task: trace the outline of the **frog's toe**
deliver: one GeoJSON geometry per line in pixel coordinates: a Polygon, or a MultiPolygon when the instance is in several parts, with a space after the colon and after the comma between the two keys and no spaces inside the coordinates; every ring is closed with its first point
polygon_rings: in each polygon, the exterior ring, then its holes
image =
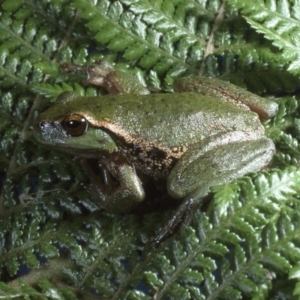
{"type": "Polygon", "coordinates": [[[203,197],[201,198],[187,197],[186,198],[183,202],[179,207],[176,212],[171,218],[164,226],[154,238],[152,238],[150,242],[153,247],[158,247],[162,241],[168,238],[172,235],[179,229],[182,224],[189,225],[191,222],[196,209],[200,208],[203,202],[203,197]]]}

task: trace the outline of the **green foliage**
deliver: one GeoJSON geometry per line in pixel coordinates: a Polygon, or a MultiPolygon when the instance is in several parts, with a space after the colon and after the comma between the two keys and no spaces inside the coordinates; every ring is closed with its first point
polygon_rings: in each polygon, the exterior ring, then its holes
{"type": "Polygon", "coordinates": [[[258,32],[263,34],[268,40],[272,41],[272,44],[282,50],[282,57],[286,63],[289,63],[288,71],[296,75],[298,75],[300,71],[300,53],[299,49],[300,37],[300,3],[298,0],[294,1],[280,0],[282,1],[270,1],[266,3],[262,1],[249,2],[234,0],[229,0],[227,1],[236,8],[241,9],[247,22],[258,32]]]}
{"type": "Polygon", "coordinates": [[[133,0],[111,0],[15,1],[1,0],[0,18],[0,136],[1,191],[0,199],[0,298],[7,299],[260,299],[298,299],[300,292],[299,270],[300,252],[300,172],[299,167],[300,149],[299,102],[294,91],[300,85],[299,20],[300,2],[283,0],[261,1],[226,0],[224,5],[220,0],[133,0]],[[184,226],[172,237],[155,249],[148,243],[174,213],[174,208],[141,215],[112,215],[100,210],[83,186],[88,181],[77,160],[70,156],[38,145],[31,134],[32,125],[37,114],[51,104],[49,99],[54,99],[63,91],[74,90],[83,95],[95,95],[104,92],[84,85],[79,75],[62,73],[59,65],[64,62],[87,64],[100,58],[104,58],[114,64],[115,68],[135,75],[149,86],[168,91],[174,78],[184,75],[216,76],[242,86],[255,93],[276,98],[280,106],[277,116],[264,122],[268,136],[274,140],[277,150],[273,163],[268,169],[258,174],[251,174],[229,184],[214,188],[211,201],[196,213],[190,226],[184,226]]]}

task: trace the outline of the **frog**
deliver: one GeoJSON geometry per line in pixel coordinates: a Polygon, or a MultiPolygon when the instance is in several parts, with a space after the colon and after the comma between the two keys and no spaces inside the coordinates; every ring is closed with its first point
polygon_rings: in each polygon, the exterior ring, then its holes
{"type": "Polygon", "coordinates": [[[105,88],[109,93],[105,95],[88,97],[79,95],[74,92],[64,92],[59,95],[54,105],[38,116],[34,124],[34,135],[39,143],[83,158],[83,167],[93,186],[93,197],[100,207],[111,213],[130,213],[146,199],[141,176],[148,176],[156,180],[165,179],[169,196],[181,202],[175,213],[152,240],[152,245],[158,245],[179,228],[181,224],[189,224],[196,209],[200,207],[213,188],[233,181],[249,173],[257,172],[269,166],[275,152],[275,146],[272,140],[266,136],[262,120],[275,116],[278,108],[276,102],[258,96],[242,88],[216,78],[202,77],[185,77],[174,79],[174,93],[151,92],[133,76],[121,71],[117,71],[107,62],[103,61],[87,66],[81,66],[67,63],[62,66],[63,72],[84,72],[88,75],[85,84],[94,84],[105,88]],[[101,166],[103,176],[98,176],[86,161],[95,158],[101,166]]]}

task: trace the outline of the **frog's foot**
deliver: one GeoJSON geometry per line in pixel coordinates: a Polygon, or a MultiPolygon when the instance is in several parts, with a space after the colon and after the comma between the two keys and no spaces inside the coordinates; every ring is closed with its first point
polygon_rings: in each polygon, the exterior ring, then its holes
{"type": "Polygon", "coordinates": [[[64,72],[86,72],[86,79],[84,82],[85,85],[94,85],[102,87],[109,93],[118,94],[149,94],[149,90],[140,83],[133,75],[120,71],[115,70],[112,65],[108,62],[104,60],[98,60],[93,64],[85,66],[82,66],[69,63],[65,63],[61,65],[61,70],[64,72]]]}
{"type": "Polygon", "coordinates": [[[172,217],[165,225],[163,229],[153,238],[152,238],[150,242],[153,247],[158,247],[162,241],[163,241],[171,236],[179,229],[182,224],[188,225],[191,223],[194,213],[196,209],[200,208],[203,202],[203,198],[205,198],[199,195],[200,199],[200,201],[195,201],[195,198],[189,197],[187,197],[184,201],[179,207],[176,212],[172,217]]]}
{"type": "Polygon", "coordinates": [[[114,68],[106,61],[98,60],[94,64],[83,66],[69,63],[65,63],[61,65],[61,71],[70,73],[73,72],[77,72],[86,73],[87,77],[85,81],[84,80],[84,85],[94,85],[103,87],[110,93],[118,93],[122,92],[116,86],[115,88],[114,82],[110,79],[111,75],[115,72],[114,68]]]}

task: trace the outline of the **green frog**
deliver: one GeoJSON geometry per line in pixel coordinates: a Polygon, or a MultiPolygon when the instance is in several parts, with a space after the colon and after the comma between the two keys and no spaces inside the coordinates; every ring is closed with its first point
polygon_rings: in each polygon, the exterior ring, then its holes
{"type": "Polygon", "coordinates": [[[63,65],[63,71],[85,71],[88,75],[86,83],[99,85],[106,88],[111,94],[93,97],[83,97],[69,91],[60,94],[55,104],[37,118],[34,127],[35,138],[41,143],[86,159],[91,158],[99,160],[103,168],[102,180],[96,175],[88,164],[82,164],[93,185],[93,194],[97,197],[99,206],[110,212],[121,213],[133,211],[144,199],[145,193],[139,175],[144,174],[156,179],[166,179],[168,193],[171,197],[182,200],[178,210],[154,240],[154,244],[158,244],[183,222],[188,224],[195,209],[202,203],[202,199],[209,194],[211,188],[227,183],[250,172],[257,172],[269,164],[275,151],[274,142],[265,136],[261,120],[275,115],[277,111],[277,104],[226,82],[210,78],[180,78],[174,81],[174,93],[151,93],[131,76],[122,72],[115,71],[106,61],[86,67],[69,64],[63,65]],[[112,183],[112,177],[119,184],[112,183]]]}

